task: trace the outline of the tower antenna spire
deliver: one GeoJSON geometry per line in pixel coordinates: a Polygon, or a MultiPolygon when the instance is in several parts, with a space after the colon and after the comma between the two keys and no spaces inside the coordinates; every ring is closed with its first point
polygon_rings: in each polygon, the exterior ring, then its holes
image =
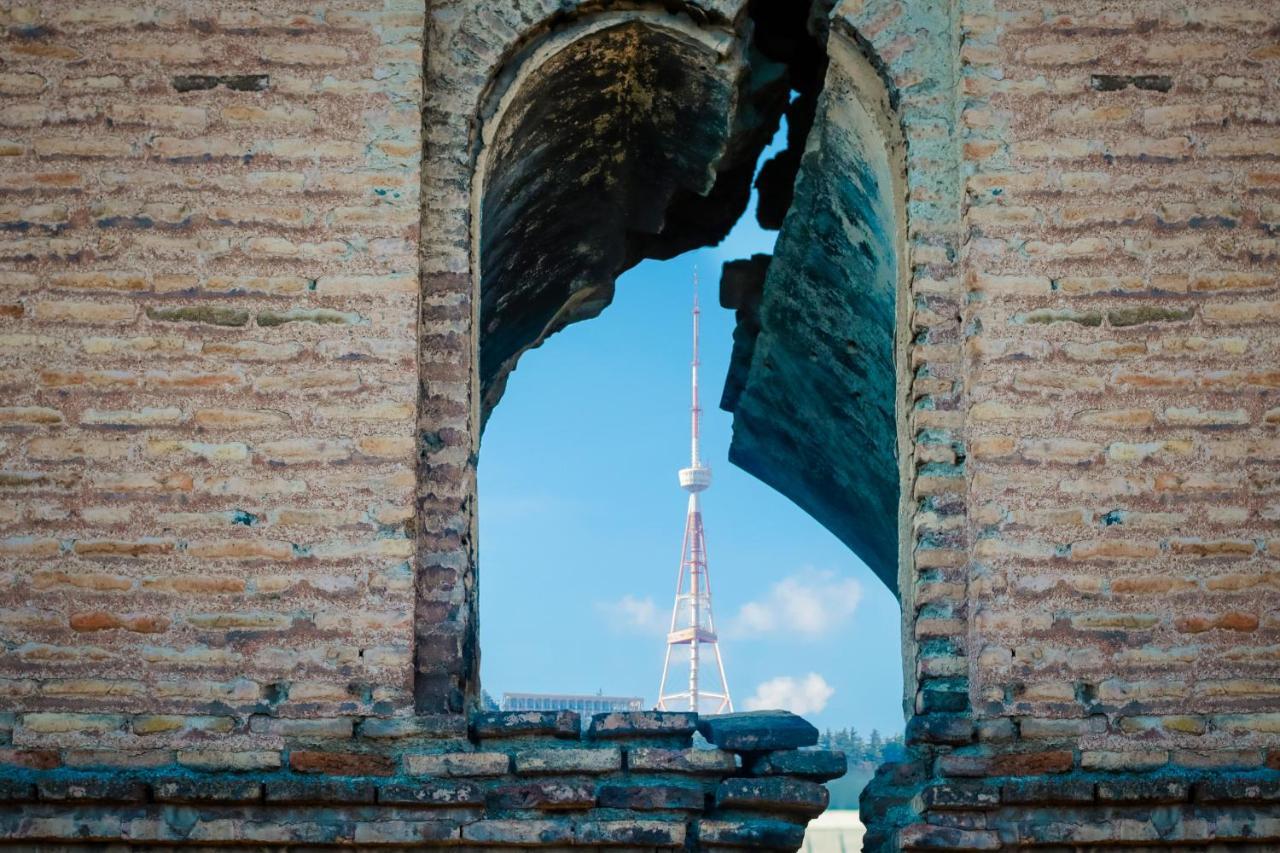
{"type": "Polygon", "coordinates": [[[657,704],[657,710],[686,710],[719,713],[733,710],[712,613],[711,590],[704,530],[699,495],[711,485],[711,469],[702,462],[700,452],[700,430],[701,412],[699,390],[700,309],[698,295],[698,274],[695,266],[693,274],[691,389],[691,465],[679,471],[680,486],[689,495],[686,522],[675,598],[657,704]],[[668,683],[674,666],[679,666],[687,648],[688,687],[668,693],[668,683]],[[714,656],[715,669],[711,674],[712,687],[708,690],[702,679],[703,647],[714,656]]]}
{"type": "Polygon", "coordinates": [[[698,285],[699,284],[697,267],[695,266],[693,272],[692,342],[691,381],[692,394],[691,417],[691,468],[700,468],[700,429],[701,413],[699,387],[699,374],[700,360],[699,356],[700,316],[698,285]]]}

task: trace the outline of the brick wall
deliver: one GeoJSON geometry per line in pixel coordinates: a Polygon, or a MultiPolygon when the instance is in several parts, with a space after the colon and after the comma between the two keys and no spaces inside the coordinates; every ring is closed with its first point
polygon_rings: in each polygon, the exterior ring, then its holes
{"type": "MultiPolygon", "coordinates": [[[[236,772],[263,773],[248,801],[265,804],[265,780],[338,782],[296,796],[335,800],[382,772],[402,783],[406,737],[440,741],[426,751],[478,751],[460,716],[477,685],[474,454],[477,450],[471,182],[484,103],[497,72],[555,22],[563,4],[401,0],[108,4],[44,0],[0,5],[0,379],[0,763],[18,782],[0,792],[73,832],[58,791],[126,769],[151,788],[85,789],[98,798],[162,798],[159,771],[214,791],[236,772]]],[[[907,140],[910,347],[902,515],[911,760],[881,774],[866,805],[872,844],[987,849],[1016,844],[1176,843],[1280,836],[1276,561],[1280,554],[1277,245],[1276,4],[966,0],[961,4],[845,0],[832,13],[884,75],[907,140]]],[[[720,28],[743,4],[704,3],[720,28]]],[[[787,834],[724,843],[788,846],[787,834]]],[[[562,824],[543,843],[580,838],[562,824]]],[[[796,809],[781,794],[763,811],[796,809]]]]}
{"type": "Polygon", "coordinates": [[[1278,782],[1276,556],[1277,283],[1272,204],[1280,136],[1275,130],[1275,4],[973,2],[963,3],[959,48],[962,70],[957,128],[965,177],[962,267],[953,292],[963,299],[964,468],[968,539],[967,645],[968,703],[930,703],[924,689],[908,730],[915,760],[883,771],[864,801],[875,849],[1000,849],[1005,847],[1248,844],[1276,837],[1278,782]]]}
{"type": "Polygon", "coordinates": [[[55,711],[102,710],[205,715],[192,725],[219,732],[230,714],[269,707],[283,714],[411,710],[414,445],[422,9],[405,3],[264,4],[239,2],[98,4],[42,2],[4,5],[0,121],[0,355],[3,365],[0,615],[0,681],[8,709],[55,711]]]}
{"type": "Polygon", "coordinates": [[[1280,402],[1274,190],[1280,141],[1275,110],[1275,4],[1074,4],[1068,14],[1041,3],[1001,3],[974,12],[966,22],[964,130],[967,191],[966,335],[975,710],[982,716],[1020,719],[1023,736],[1078,735],[1084,765],[1200,763],[1199,748],[1277,746],[1274,707],[1280,691],[1276,518],[1277,406],[1280,402]]]}

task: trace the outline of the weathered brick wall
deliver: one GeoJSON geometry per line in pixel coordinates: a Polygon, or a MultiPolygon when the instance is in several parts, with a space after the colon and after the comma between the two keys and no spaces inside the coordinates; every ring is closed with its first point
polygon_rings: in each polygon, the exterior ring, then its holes
{"type": "MultiPolygon", "coordinates": [[[[413,509],[416,382],[422,8],[418,3],[94,3],[42,0],[33,4],[4,3],[0,179],[0,356],[3,360],[0,616],[0,690],[6,710],[135,713],[133,724],[109,725],[112,745],[148,750],[156,732],[191,728],[253,740],[238,714],[267,708],[284,715],[411,711],[413,509]]],[[[27,717],[20,730],[76,728],[72,719],[27,717]]]]}
{"type": "Polygon", "coordinates": [[[264,728],[299,757],[287,769],[246,762],[234,773],[202,774],[200,765],[115,768],[99,773],[15,772],[0,780],[0,845],[15,842],[50,845],[120,840],[149,850],[160,844],[194,844],[209,849],[354,846],[360,849],[415,849],[427,846],[601,846],[656,850],[742,848],[797,849],[807,821],[827,807],[828,793],[820,783],[846,772],[843,753],[795,748],[817,743],[817,729],[787,714],[745,714],[708,720],[689,713],[641,712],[596,715],[585,732],[573,712],[521,712],[433,717],[364,720],[355,731],[355,745],[369,749],[360,759],[338,760],[325,746],[352,738],[352,729],[326,721],[271,719],[264,728]],[[716,748],[691,749],[696,727],[716,748]]]}
{"type": "Polygon", "coordinates": [[[1045,3],[977,5],[966,23],[964,125],[969,235],[966,251],[969,498],[971,509],[974,700],[979,716],[1019,720],[1023,738],[1077,736],[1083,767],[1203,765],[1202,748],[1236,748],[1239,763],[1257,766],[1278,732],[1273,711],[1280,689],[1276,618],[1277,418],[1280,388],[1274,191],[1280,143],[1276,122],[1276,4],[1074,4],[1068,13],[1045,3]]]}
{"type": "MultiPolygon", "coordinates": [[[[193,797],[248,808],[358,798],[399,808],[400,786],[454,793],[441,758],[422,776],[408,756],[492,752],[460,716],[477,687],[474,458],[478,449],[472,177],[494,79],[559,20],[565,4],[397,1],[100,3],[0,3],[0,377],[0,766],[14,783],[0,791],[55,837],[76,827],[61,800],[186,802],[193,797]]],[[[1277,481],[1277,157],[1275,3],[845,1],[836,5],[837,34],[866,49],[892,95],[907,144],[908,350],[904,355],[902,576],[912,759],[878,779],[864,812],[884,849],[1280,837],[1276,638],[1277,481]]],[[[537,829],[540,810],[564,804],[494,793],[524,772],[504,754],[492,785],[460,788],[465,814],[387,832],[386,842],[455,841],[484,816],[509,821],[498,841],[590,842],[594,816],[537,829]]],[[[724,843],[788,846],[805,811],[791,789],[725,809],[790,814],[774,837],[724,836],[724,843]]],[[[662,804],[669,835],[635,842],[680,846],[688,823],[676,790],[662,804]]],[[[681,24],[728,28],[745,4],[720,0],[681,24]]],[[[568,768],[574,809],[611,808],[607,797],[568,768]]],[[[351,814],[305,838],[352,843],[364,818],[351,814]]],[[[163,842],[160,806],[138,809],[133,838],[163,842]]],[[[611,782],[671,782],[620,757],[611,782]]],[[[774,772],[752,763],[698,784],[705,800],[725,777],[774,772]]],[[[232,812],[208,840],[242,838],[232,812]]],[[[263,841],[293,837],[264,817],[263,841]]]]}
{"type": "Polygon", "coordinates": [[[1278,780],[1276,562],[1277,254],[1272,225],[1280,137],[1275,128],[1276,4],[965,2],[961,24],[961,110],[957,118],[966,180],[962,273],[954,292],[963,296],[965,500],[968,506],[967,664],[971,706],[938,707],[911,722],[916,761],[884,772],[865,801],[882,849],[998,849],[1002,846],[1255,843],[1276,837],[1278,780]]]}

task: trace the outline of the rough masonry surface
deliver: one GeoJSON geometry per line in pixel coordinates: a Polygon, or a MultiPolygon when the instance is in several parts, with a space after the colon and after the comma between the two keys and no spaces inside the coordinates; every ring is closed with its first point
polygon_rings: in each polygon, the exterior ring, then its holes
{"type": "Polygon", "coordinates": [[[566,323],[604,311],[618,270],[715,240],[745,203],[758,147],[785,113],[791,144],[761,175],[764,224],[783,229],[776,254],[729,267],[721,295],[741,321],[725,402],[741,416],[735,458],[802,504],[873,564],[902,600],[908,760],[883,769],[863,800],[869,850],[1280,845],[1280,533],[1280,315],[1277,1],[843,0],[837,3],[358,0],[82,2],[2,0],[0,7],[0,791],[3,833],[14,842],[159,844],[794,847],[836,759],[805,751],[686,750],[680,725],[615,739],[606,720],[585,741],[566,720],[467,720],[479,694],[475,468],[484,413],[519,354],[566,323]],[[591,206],[527,143],[616,154],[591,206]],[[617,96],[558,121],[538,118],[559,90],[588,93],[600,72],[613,69],[617,96]],[[554,212],[582,225],[586,246],[562,245],[554,212]],[[695,105],[661,97],[685,83],[695,105]]]}

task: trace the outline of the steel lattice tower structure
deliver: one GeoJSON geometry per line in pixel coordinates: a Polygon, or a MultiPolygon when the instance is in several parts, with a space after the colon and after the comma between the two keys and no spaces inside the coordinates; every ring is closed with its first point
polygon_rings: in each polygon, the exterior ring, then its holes
{"type": "Polygon", "coordinates": [[[734,710],[731,699],[714,624],[711,589],[704,529],[700,505],[700,494],[711,484],[711,468],[703,464],[700,456],[699,339],[700,311],[697,290],[697,273],[695,269],[693,284],[693,332],[691,430],[691,465],[678,472],[680,487],[689,493],[687,515],[675,599],[667,642],[667,648],[656,708],[660,710],[685,710],[720,713],[734,710]],[[718,677],[718,690],[705,688],[700,680],[704,650],[714,655],[715,669],[712,678],[718,677]],[[688,677],[686,689],[667,692],[674,668],[680,668],[685,646],[687,650],[688,677]]]}

